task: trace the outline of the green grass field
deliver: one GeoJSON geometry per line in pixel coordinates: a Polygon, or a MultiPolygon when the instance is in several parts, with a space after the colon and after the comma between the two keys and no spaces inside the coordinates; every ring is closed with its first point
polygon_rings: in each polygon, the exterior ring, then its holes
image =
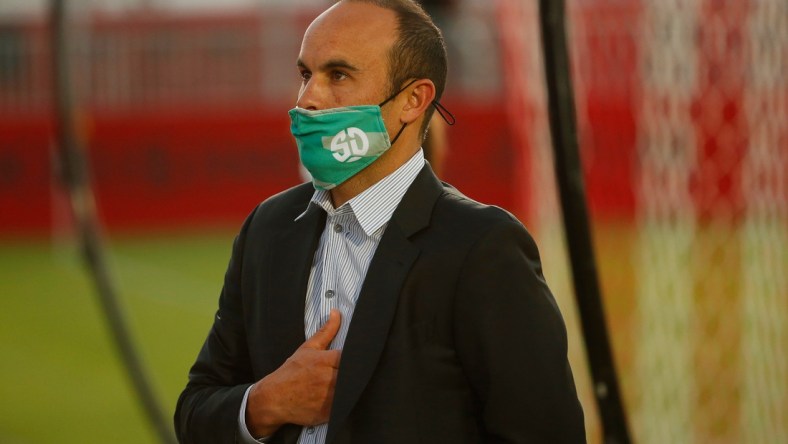
{"type": "MultiPolygon", "coordinates": [[[[2,355],[0,365],[0,443],[9,444],[56,442],[65,443],[147,443],[156,441],[131,390],[110,339],[90,281],[73,245],[53,246],[49,239],[21,241],[0,241],[0,348],[2,355]]],[[[141,236],[115,237],[110,240],[111,268],[137,342],[170,418],[179,393],[185,384],[188,370],[210,326],[231,247],[234,230],[182,235],[161,234],[141,236]]]]}

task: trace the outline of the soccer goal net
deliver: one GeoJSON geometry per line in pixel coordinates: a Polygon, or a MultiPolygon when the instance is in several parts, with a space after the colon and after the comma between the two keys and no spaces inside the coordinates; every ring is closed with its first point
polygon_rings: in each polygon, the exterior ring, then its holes
{"type": "MultiPolygon", "coordinates": [[[[593,220],[597,257],[619,374],[634,438],[640,443],[759,443],[788,442],[788,75],[788,3],[778,0],[723,2],[708,0],[593,0],[567,2],[581,153],[593,220]]],[[[552,169],[536,1],[500,0],[497,8],[510,119],[517,139],[527,218],[539,241],[547,274],[570,326],[570,341],[582,343],[574,311],[552,169]]],[[[586,376],[582,344],[569,350],[586,409],[590,441],[599,442],[591,388],[586,376]]]]}

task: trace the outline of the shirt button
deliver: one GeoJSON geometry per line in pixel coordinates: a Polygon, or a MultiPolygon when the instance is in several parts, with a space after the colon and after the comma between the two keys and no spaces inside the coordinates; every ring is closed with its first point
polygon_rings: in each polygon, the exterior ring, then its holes
{"type": "Polygon", "coordinates": [[[341,233],[343,230],[343,226],[340,224],[335,224],[334,227],[334,231],[337,233],[341,233]]]}
{"type": "Polygon", "coordinates": [[[325,293],[325,297],[329,299],[334,297],[335,293],[333,290],[327,290],[325,293]]]}
{"type": "Polygon", "coordinates": [[[314,434],[315,430],[316,429],[312,426],[311,426],[306,429],[307,434],[314,434]]]}

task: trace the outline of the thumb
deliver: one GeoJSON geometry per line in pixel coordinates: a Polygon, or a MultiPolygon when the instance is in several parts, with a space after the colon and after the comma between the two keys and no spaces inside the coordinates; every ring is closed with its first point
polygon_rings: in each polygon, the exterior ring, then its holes
{"type": "Polygon", "coordinates": [[[329,314],[329,318],[323,326],[310,338],[303,344],[304,347],[322,350],[327,349],[331,342],[338,332],[341,324],[341,313],[336,309],[332,309],[329,314]]]}

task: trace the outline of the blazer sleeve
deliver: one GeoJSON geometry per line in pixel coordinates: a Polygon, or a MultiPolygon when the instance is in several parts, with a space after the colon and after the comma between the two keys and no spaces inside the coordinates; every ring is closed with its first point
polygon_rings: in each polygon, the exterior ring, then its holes
{"type": "Polygon", "coordinates": [[[532,238],[518,221],[510,219],[498,223],[476,242],[465,259],[458,285],[455,309],[455,336],[457,351],[467,376],[479,399],[486,435],[485,443],[568,443],[585,442],[584,420],[567,357],[567,340],[565,326],[555,301],[543,277],[537,248],[532,238]]]}
{"type": "Polygon", "coordinates": [[[208,335],[189,374],[189,380],[177,403],[174,419],[176,435],[180,443],[198,444],[235,443],[238,427],[238,416],[245,391],[254,382],[248,350],[244,325],[241,292],[241,282],[246,235],[255,212],[246,221],[234,242],[232,253],[219,300],[219,307],[208,335]]]}

